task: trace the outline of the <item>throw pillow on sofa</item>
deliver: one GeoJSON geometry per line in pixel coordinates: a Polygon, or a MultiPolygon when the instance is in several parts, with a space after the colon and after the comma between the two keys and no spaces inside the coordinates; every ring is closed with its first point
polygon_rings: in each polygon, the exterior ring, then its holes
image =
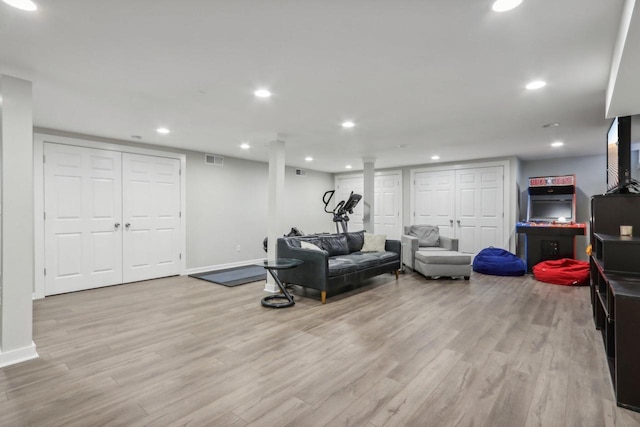
{"type": "Polygon", "coordinates": [[[386,235],[377,235],[368,233],[364,233],[364,242],[363,246],[361,250],[363,252],[385,252],[386,235]]]}
{"type": "Polygon", "coordinates": [[[324,250],[314,244],[304,241],[300,241],[301,248],[313,250],[322,252],[324,250]]]}

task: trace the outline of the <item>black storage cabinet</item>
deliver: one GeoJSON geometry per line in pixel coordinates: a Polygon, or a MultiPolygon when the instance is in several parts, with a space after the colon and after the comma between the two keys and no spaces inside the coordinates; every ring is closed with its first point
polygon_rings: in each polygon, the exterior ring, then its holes
{"type": "Polygon", "coordinates": [[[613,383],[617,405],[640,412],[640,331],[640,272],[637,265],[640,259],[640,194],[594,196],[591,200],[590,239],[593,251],[590,261],[591,269],[591,300],[595,325],[602,333],[604,348],[613,383]],[[633,238],[623,237],[618,234],[620,225],[633,225],[633,238]]]}

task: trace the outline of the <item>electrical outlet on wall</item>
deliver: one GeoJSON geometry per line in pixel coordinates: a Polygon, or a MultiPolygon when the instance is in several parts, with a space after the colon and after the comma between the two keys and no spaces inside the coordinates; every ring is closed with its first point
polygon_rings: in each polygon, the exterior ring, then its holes
{"type": "Polygon", "coordinates": [[[238,245],[236,247],[236,252],[240,252],[241,251],[241,247],[242,246],[238,245]]]}

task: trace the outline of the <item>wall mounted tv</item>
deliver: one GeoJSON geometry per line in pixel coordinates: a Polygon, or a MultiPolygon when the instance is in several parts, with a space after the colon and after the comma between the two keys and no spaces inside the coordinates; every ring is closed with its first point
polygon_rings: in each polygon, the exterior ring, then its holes
{"type": "Polygon", "coordinates": [[[624,117],[616,117],[612,122],[607,133],[607,189],[610,190],[623,187],[630,183],[631,155],[631,116],[624,117]]]}

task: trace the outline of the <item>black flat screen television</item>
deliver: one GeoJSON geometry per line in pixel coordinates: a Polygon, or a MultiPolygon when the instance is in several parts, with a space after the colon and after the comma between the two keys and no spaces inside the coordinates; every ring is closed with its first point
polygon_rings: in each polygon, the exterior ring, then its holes
{"type": "Polygon", "coordinates": [[[631,116],[617,117],[612,121],[607,133],[607,189],[611,190],[622,187],[630,183],[631,155],[631,116]]]}

